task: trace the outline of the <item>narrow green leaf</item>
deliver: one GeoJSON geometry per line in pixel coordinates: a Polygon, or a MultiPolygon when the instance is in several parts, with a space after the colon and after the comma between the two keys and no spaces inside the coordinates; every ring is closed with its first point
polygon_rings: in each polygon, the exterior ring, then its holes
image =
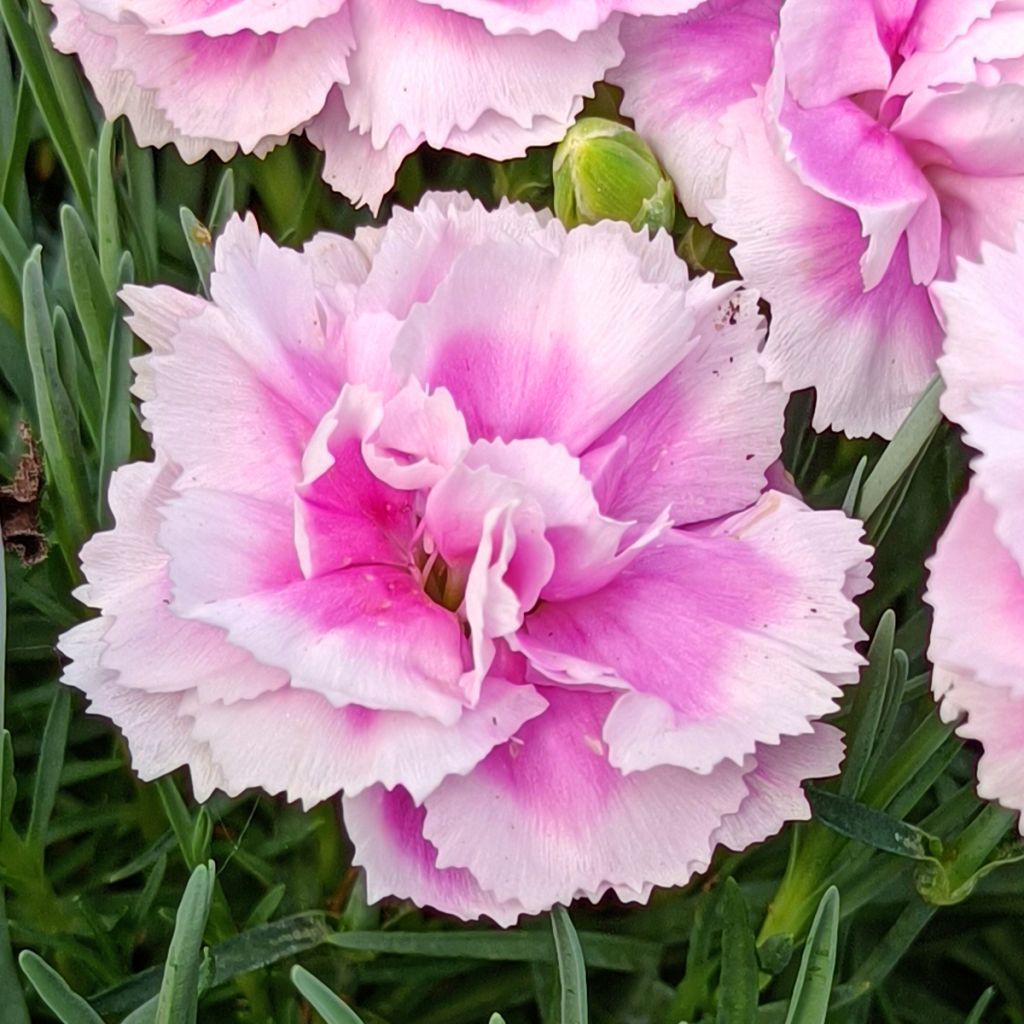
{"type": "Polygon", "coordinates": [[[210,862],[198,866],[193,870],[177,912],[174,931],[171,939],[157,1006],[156,1024],[195,1024],[197,1018],[202,941],[210,911],[215,877],[214,864],[210,862]]]}
{"type": "Polygon", "coordinates": [[[929,442],[942,417],[939,402],[943,390],[941,379],[937,374],[919,398],[889,444],[864,484],[857,509],[858,518],[865,520],[878,510],[886,496],[893,490],[929,442]]]}
{"type": "MultiPolygon", "coordinates": [[[[5,558],[0,544],[0,728],[3,746],[3,763],[0,781],[0,835],[6,826],[14,796],[13,753],[10,734],[4,727],[5,715],[5,682],[7,619],[7,590],[5,558]]],[[[6,897],[3,884],[0,881],[0,1006],[4,1006],[5,1024],[31,1024],[21,985],[14,963],[6,907],[6,897]]]]}
{"type": "Polygon", "coordinates": [[[841,507],[845,514],[850,517],[854,517],[868,462],[867,456],[863,456],[858,463],[853,474],[841,507]]]}
{"type": "MultiPolygon", "coordinates": [[[[19,75],[16,92],[14,96],[13,119],[9,136],[0,141],[0,202],[27,234],[30,226],[28,193],[25,183],[24,169],[25,161],[32,138],[32,121],[35,111],[31,93],[23,75],[19,75]]],[[[1,58],[10,75],[8,52],[5,45],[1,58]]]]}
{"type": "Polygon", "coordinates": [[[505,1024],[504,1018],[498,1013],[494,1013],[490,1018],[488,1024],[505,1024]]]}
{"type": "Polygon", "coordinates": [[[718,1024],[753,1024],[757,1016],[758,994],[758,966],[755,936],[749,923],[746,903],[738,885],[732,877],[725,881],[722,905],[724,924],[722,938],[722,962],[716,1020],[718,1024]]]}
{"type": "MultiPolygon", "coordinates": [[[[275,921],[220,942],[211,949],[215,969],[212,985],[220,985],[246,974],[323,945],[333,935],[322,912],[310,912],[275,921]]],[[[162,979],[159,968],[144,971],[113,987],[95,995],[92,1001],[98,1012],[107,1015],[119,1015],[134,1011],[156,995],[162,979]]]]}
{"type": "Polygon", "coordinates": [[[786,1019],[786,1024],[825,1024],[832,987],[836,960],[840,902],[838,890],[832,885],[825,893],[819,905],[810,929],[786,1019]]]}
{"type": "Polygon", "coordinates": [[[72,571],[76,571],[75,558],[79,548],[92,531],[93,522],[88,499],[88,485],[77,415],[61,379],[57,363],[56,344],[44,289],[39,248],[26,261],[23,276],[23,291],[25,303],[25,336],[33,380],[40,435],[51,493],[55,499],[52,505],[65,558],[72,571]]]}
{"type": "Polygon", "coordinates": [[[839,793],[854,798],[860,794],[865,774],[869,766],[880,719],[886,704],[896,626],[895,614],[888,609],[881,617],[868,651],[868,664],[863,671],[856,691],[851,715],[847,727],[847,755],[843,764],[839,793]]]}
{"type": "Polygon", "coordinates": [[[74,306],[87,343],[93,376],[98,383],[104,381],[107,365],[107,344],[111,323],[114,317],[114,306],[86,228],[76,210],[71,205],[63,205],[60,212],[65,260],[74,306]]]}
{"type": "MultiPolygon", "coordinates": [[[[103,406],[97,498],[97,521],[110,522],[107,501],[107,491],[110,479],[115,469],[129,461],[131,445],[130,362],[132,351],[132,333],[124,320],[115,316],[111,322],[102,398],[103,406]]],[[[134,270],[131,253],[123,252],[118,270],[118,280],[122,285],[132,279],[134,270]]]]}
{"type": "Polygon", "coordinates": [[[208,219],[210,227],[210,233],[215,239],[222,232],[229,218],[236,210],[235,178],[233,169],[229,166],[224,168],[220,176],[209,211],[208,219]]]}
{"type": "Polygon", "coordinates": [[[26,843],[40,859],[46,843],[46,833],[55,802],[64,761],[70,717],[70,690],[65,686],[58,686],[54,694],[41,741],[29,823],[25,838],[26,843]]]}
{"type": "Polygon", "coordinates": [[[984,1013],[995,997],[997,990],[993,987],[989,987],[979,998],[969,1015],[963,1024],[982,1024],[984,1013]]]}
{"type": "Polygon", "coordinates": [[[81,422],[93,444],[98,443],[101,415],[99,392],[88,362],[82,355],[67,315],[59,305],[54,311],[52,326],[56,343],[60,375],[70,400],[80,415],[81,422]]]}
{"type": "Polygon", "coordinates": [[[96,152],[96,191],[95,214],[98,244],[98,254],[102,276],[109,293],[114,294],[122,282],[120,275],[123,249],[121,240],[116,193],[113,177],[114,149],[114,127],[112,122],[106,121],[102,126],[96,152]]]}
{"type": "Polygon", "coordinates": [[[815,818],[839,834],[885,852],[921,861],[933,861],[942,854],[942,844],[938,838],[915,826],[845,796],[831,793],[808,786],[807,793],[815,818]]]}
{"type": "MultiPolygon", "coordinates": [[[[514,931],[500,932],[426,932],[367,931],[332,933],[327,940],[335,947],[352,951],[510,962],[551,962],[551,940],[541,932],[514,931]]],[[[648,940],[581,931],[578,935],[586,963],[596,969],[630,973],[655,970],[661,958],[661,946],[648,940]]]]}
{"type": "Polygon", "coordinates": [[[294,965],[290,973],[291,982],[327,1024],[362,1024],[361,1018],[317,977],[299,965],[294,965]]]}
{"type": "Polygon", "coordinates": [[[551,911],[551,921],[555,944],[556,958],[561,990],[560,1006],[561,1010],[560,1024],[588,1024],[587,986],[585,964],[578,936],[566,909],[557,904],[551,911]]]}
{"type": "Polygon", "coordinates": [[[157,780],[155,784],[159,798],[187,865],[190,871],[199,865],[192,860],[192,837],[194,829],[194,822],[171,776],[164,776],[157,780]]]}
{"type": "MultiPolygon", "coordinates": [[[[31,11],[27,18],[18,0],[0,0],[0,10],[10,38],[50,137],[75,192],[82,204],[88,204],[91,192],[85,157],[87,147],[79,136],[77,121],[70,121],[67,112],[76,106],[72,89],[65,75],[58,73],[61,88],[56,84],[53,68],[60,66],[57,56],[47,42],[41,46],[35,22],[42,19],[41,12],[31,11]]],[[[32,9],[37,5],[37,0],[29,0],[32,9]]]]}
{"type": "Polygon", "coordinates": [[[22,970],[40,997],[64,1024],[103,1024],[102,1018],[92,1009],[86,1000],[71,990],[61,975],[48,965],[41,957],[28,949],[20,954],[19,961],[22,970]]]}
{"type": "MultiPolygon", "coordinates": [[[[9,731],[3,728],[2,737],[2,769],[0,771],[0,835],[7,826],[12,812],[17,791],[12,739],[9,731]]],[[[2,664],[0,664],[0,682],[2,682],[2,664]]],[[[3,717],[0,711],[0,720],[3,717]]]]}
{"type": "Polygon", "coordinates": [[[272,917],[279,907],[287,891],[287,886],[282,882],[270,889],[256,904],[246,920],[243,927],[245,931],[264,924],[272,917]]]}
{"type": "Polygon", "coordinates": [[[179,214],[183,233],[198,276],[203,295],[209,297],[210,276],[213,264],[212,245],[212,236],[209,229],[186,207],[181,207],[179,214]]]}

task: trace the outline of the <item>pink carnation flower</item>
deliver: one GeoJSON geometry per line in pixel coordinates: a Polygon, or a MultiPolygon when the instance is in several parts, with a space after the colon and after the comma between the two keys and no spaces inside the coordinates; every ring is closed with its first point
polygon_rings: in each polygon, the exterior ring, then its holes
{"type": "Polygon", "coordinates": [[[641,19],[623,26],[626,61],[609,75],[626,90],[625,107],[676,179],[687,210],[737,242],[733,253],[740,273],[772,303],[772,329],[763,359],[769,377],[790,391],[814,385],[818,394],[814,426],[891,436],[934,371],[942,336],[927,286],[951,277],[957,256],[976,260],[983,240],[1007,245],[1024,212],[1024,15],[1016,0],[786,0],[753,0],[709,0],[690,14],[666,20],[641,19]]]}
{"type": "Polygon", "coordinates": [[[1024,228],[1018,228],[1015,252],[984,245],[981,265],[961,262],[955,282],[934,287],[949,330],[940,365],[947,389],[942,400],[945,413],[964,426],[966,441],[980,452],[967,496],[960,502],[931,562],[927,599],[935,609],[929,655],[934,664],[933,688],[947,722],[965,716],[957,732],[982,743],[985,750],[978,764],[979,794],[1024,812],[1024,325],[1020,312],[1020,297],[1024,292],[1024,228]]]}
{"type": "Polygon", "coordinates": [[[77,54],[108,118],[127,115],[141,144],[159,146],[172,141],[186,160],[195,161],[211,150],[226,158],[238,150],[262,154],[293,133],[303,131],[326,153],[324,178],[344,195],[377,208],[403,159],[421,144],[502,160],[524,155],[527,147],[559,142],[604,73],[621,60],[620,27],[623,14],[673,14],[690,9],[701,0],[387,0],[48,0],[57,19],[54,41],[59,50],[77,54]]]}
{"type": "Polygon", "coordinates": [[[836,772],[843,748],[837,731],[819,722],[858,671],[856,596],[869,585],[859,523],[764,487],[779,448],[785,395],[765,384],[755,356],[764,328],[753,294],[688,278],[666,234],[653,241],[613,222],[571,231],[521,205],[489,213],[463,196],[435,196],[354,241],[321,234],[300,253],[275,247],[249,220],[232,220],[217,246],[210,302],[166,287],[125,289],[134,328],[153,350],[138,363],[137,387],[157,459],[118,470],[109,495],[118,525],[85,547],[83,600],[103,613],[65,635],[61,648],[73,661],[64,678],[123,729],[144,779],[188,764],[197,796],[255,786],[310,804],[344,790],[344,815],[373,899],[395,893],[467,918],[485,914],[502,923],[580,895],[645,900],[652,886],[679,884],[706,866],[717,843],[739,849],[808,814],[800,781],[836,772]]]}

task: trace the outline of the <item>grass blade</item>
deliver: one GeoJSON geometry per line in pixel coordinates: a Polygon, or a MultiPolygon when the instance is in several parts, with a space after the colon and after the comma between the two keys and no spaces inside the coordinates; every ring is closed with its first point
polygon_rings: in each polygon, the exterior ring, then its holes
{"type": "MultiPolygon", "coordinates": [[[[10,38],[46,128],[74,190],[82,204],[88,207],[91,191],[85,155],[87,148],[77,119],[71,120],[65,113],[76,106],[71,85],[65,73],[60,71],[57,54],[46,44],[41,47],[37,27],[33,22],[42,18],[42,12],[32,12],[27,19],[17,0],[0,0],[0,10],[10,38]]],[[[81,97],[80,86],[75,82],[76,93],[81,97]]]]}
{"type": "Polygon", "coordinates": [[[990,986],[981,996],[966,1019],[964,1024],[982,1024],[984,1014],[996,995],[996,989],[990,986]]]}
{"type": "Polygon", "coordinates": [[[362,1024],[361,1018],[339,997],[314,975],[300,966],[296,964],[291,971],[290,976],[292,983],[327,1024],[362,1024]]]}
{"type": "Polygon", "coordinates": [[[729,877],[724,884],[723,905],[724,925],[722,939],[722,958],[716,1024],[752,1024],[756,1021],[758,1000],[758,966],[755,937],[749,923],[745,900],[735,879],[729,877]]]}
{"type": "Polygon", "coordinates": [[[556,905],[551,912],[551,919],[561,991],[560,1005],[561,1009],[560,1024],[588,1024],[588,1008],[585,964],[578,936],[566,909],[556,905]]]}
{"type": "Polygon", "coordinates": [[[825,1024],[831,993],[836,960],[840,902],[838,890],[833,885],[824,894],[816,912],[808,937],[786,1019],[786,1024],[825,1024]]]}
{"type": "Polygon", "coordinates": [[[907,417],[901,425],[864,484],[857,507],[857,517],[865,521],[881,506],[884,499],[896,486],[926,446],[942,419],[939,403],[943,388],[940,377],[936,375],[922,394],[907,417]]]}
{"type": "Polygon", "coordinates": [[[881,617],[868,651],[868,664],[863,671],[857,687],[850,719],[847,727],[848,747],[840,781],[840,794],[854,798],[860,794],[873,750],[883,709],[886,704],[889,680],[891,673],[896,621],[895,614],[888,609],[881,617]]]}
{"type": "Polygon", "coordinates": [[[46,834],[55,803],[64,761],[70,718],[70,690],[65,686],[58,686],[53,698],[42,738],[29,823],[25,838],[26,843],[40,859],[46,846],[46,834]]]}
{"type": "Polygon", "coordinates": [[[19,962],[22,970],[40,997],[64,1024],[104,1024],[101,1017],[90,1007],[86,1000],[71,990],[61,975],[34,952],[27,950],[20,953],[19,962]]]}
{"type": "MultiPolygon", "coordinates": [[[[124,320],[115,316],[111,323],[102,397],[102,420],[97,498],[97,521],[104,523],[112,522],[107,505],[107,489],[112,474],[115,469],[129,461],[131,446],[131,407],[130,398],[132,334],[124,320]]],[[[133,276],[133,262],[130,253],[124,252],[122,256],[118,273],[119,284],[127,283],[133,276]]]]}
{"type": "Polygon", "coordinates": [[[25,305],[25,337],[32,374],[41,441],[48,473],[51,501],[65,558],[72,572],[76,571],[75,557],[79,548],[92,531],[93,520],[88,499],[88,485],[77,414],[64,387],[57,362],[56,343],[44,288],[39,248],[26,261],[23,274],[23,290],[25,305]]]}
{"type": "Polygon", "coordinates": [[[156,1024],[194,1024],[197,1020],[202,942],[211,906],[215,875],[214,866],[211,862],[196,867],[192,873],[177,912],[156,1010],[156,1024]]]}
{"type": "MultiPolygon", "coordinates": [[[[6,907],[4,884],[0,881],[0,1006],[4,1006],[5,1024],[31,1024],[21,985],[14,963],[6,907]]],[[[0,547],[0,737],[3,743],[4,762],[10,749],[10,738],[4,727],[6,646],[7,622],[6,572],[4,553],[0,547]]],[[[12,801],[13,794],[5,791],[6,762],[0,772],[0,807],[5,807],[12,801]]],[[[6,814],[0,817],[0,832],[6,824],[6,814]]]]}

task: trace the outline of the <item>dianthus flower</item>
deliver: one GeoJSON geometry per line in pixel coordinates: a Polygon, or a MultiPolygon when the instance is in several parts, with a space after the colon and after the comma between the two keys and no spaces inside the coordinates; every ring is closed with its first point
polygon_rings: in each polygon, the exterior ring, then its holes
{"type": "Polygon", "coordinates": [[[688,276],[665,233],[652,240],[610,221],[573,230],[515,204],[489,213],[466,197],[434,196],[353,241],[321,234],[300,253],[275,247],[250,221],[232,220],[217,246],[210,302],[166,287],[125,289],[134,329],[153,349],[138,365],[137,388],[157,459],[118,470],[109,493],[118,526],[85,547],[83,600],[103,613],[64,636],[68,681],[123,729],[143,778],[189,764],[196,796],[257,786],[310,804],[344,790],[344,816],[373,899],[393,893],[467,918],[485,914],[502,924],[576,896],[645,899],[653,885],[679,884],[707,865],[716,843],[739,849],[807,813],[800,781],[836,772],[843,746],[835,728],[819,723],[858,668],[856,596],[868,583],[859,523],[765,487],[765,473],[778,456],[785,396],[764,381],[755,356],[764,328],[753,294],[688,276]]]}
{"type": "Polygon", "coordinates": [[[977,259],[984,240],[1007,245],[1024,215],[1024,12],[1014,0],[788,0],[780,9],[780,0],[711,0],[687,15],[666,20],[641,19],[623,26],[626,60],[609,76],[625,89],[625,109],[675,178],[688,211],[738,243],[732,253],[742,276],[772,304],[772,328],[763,359],[769,378],[791,390],[817,388],[815,427],[891,436],[934,371],[943,336],[927,286],[951,277],[957,257],[977,259]]]}
{"type": "Polygon", "coordinates": [[[108,118],[126,114],[141,144],[175,143],[185,160],[195,161],[212,149],[225,159],[237,151],[264,153],[292,133],[304,131],[325,153],[324,178],[355,201],[378,207],[404,157],[422,144],[502,160],[524,155],[526,147],[559,142],[604,73],[622,59],[619,31],[623,15],[671,14],[690,9],[701,0],[546,0],[526,4],[502,0],[139,0],[49,0],[58,21],[53,40],[60,51],[77,54],[108,118]]]}
{"type": "Polygon", "coordinates": [[[1020,297],[1024,292],[1024,228],[1019,228],[1014,251],[984,245],[982,264],[961,263],[955,282],[936,286],[935,291],[949,328],[940,367],[947,388],[941,402],[945,413],[964,427],[966,441],[981,453],[973,462],[974,475],[929,564],[928,602],[935,608],[929,656],[934,665],[933,688],[947,722],[964,716],[957,732],[982,744],[983,752],[978,765],[979,794],[1024,812],[1024,596],[1024,326],[1020,313],[1020,297]]]}

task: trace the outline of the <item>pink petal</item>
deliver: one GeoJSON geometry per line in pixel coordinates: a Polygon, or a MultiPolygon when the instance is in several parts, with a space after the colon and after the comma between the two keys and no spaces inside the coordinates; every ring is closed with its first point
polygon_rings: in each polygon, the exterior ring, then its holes
{"type": "Polygon", "coordinates": [[[510,440],[542,436],[576,453],[585,448],[683,358],[696,341],[691,331],[695,320],[683,289],[674,285],[681,267],[665,234],[652,242],[623,225],[604,222],[591,228],[581,227],[568,234],[551,232],[547,248],[508,241],[482,244],[454,264],[429,301],[411,308],[393,353],[396,369],[434,387],[446,386],[464,415],[471,438],[510,440]],[[647,278],[643,261],[654,258],[648,250],[664,251],[667,266],[656,265],[647,278]]]}
{"type": "Polygon", "coordinates": [[[868,244],[859,262],[866,290],[875,287],[885,275],[901,237],[910,229],[917,213],[930,204],[934,212],[926,227],[926,238],[920,239],[910,230],[911,264],[915,283],[930,283],[937,269],[940,231],[936,201],[930,185],[897,136],[845,96],[825,106],[804,109],[786,95],[783,99],[778,123],[785,132],[787,157],[802,182],[819,194],[856,211],[868,244]],[[915,248],[924,246],[932,256],[919,268],[915,266],[915,248]]]}
{"type": "Polygon", "coordinates": [[[803,185],[772,151],[765,134],[760,105],[756,100],[734,106],[730,116],[734,146],[725,198],[716,207],[715,229],[738,242],[732,254],[744,278],[772,304],[772,327],[763,358],[768,377],[790,392],[812,386],[818,388],[814,425],[819,430],[832,427],[860,437],[875,432],[891,437],[934,371],[942,335],[925,288],[911,283],[905,243],[898,245],[885,276],[871,292],[864,292],[858,264],[865,247],[856,215],[803,185]]]}
{"type": "Polygon", "coordinates": [[[483,21],[489,31],[497,36],[524,33],[535,34],[547,31],[555,32],[571,40],[577,40],[581,34],[598,28],[617,11],[633,15],[668,15],[682,13],[698,5],[702,0],[420,0],[451,10],[460,12],[483,21]]]}
{"type": "Polygon", "coordinates": [[[515,643],[543,673],[546,653],[554,651],[610,668],[630,689],[617,700],[603,731],[612,764],[629,773],[667,763],[705,774],[726,757],[739,764],[760,743],[778,743],[780,736],[809,732],[809,720],[834,710],[840,685],[854,680],[861,660],[852,646],[861,637],[849,584],[858,592],[867,588],[862,574],[868,551],[859,541],[861,525],[837,512],[814,512],[785,495],[770,491],[756,506],[717,525],[669,534],[602,591],[573,601],[540,605],[529,617],[515,643]]]}
{"type": "Polygon", "coordinates": [[[672,176],[687,212],[707,223],[712,218],[705,201],[723,193],[728,150],[719,141],[719,120],[731,105],[753,95],[753,86],[766,83],[771,69],[772,43],[781,0],[707,0],[682,17],[626,19],[621,34],[626,53],[621,65],[609,72],[608,80],[624,89],[622,112],[633,118],[637,127],[672,176]]]}
{"type": "Polygon", "coordinates": [[[1024,633],[1019,626],[1024,620],[1024,578],[1020,564],[996,537],[996,515],[975,481],[957,508],[928,565],[930,571],[926,600],[935,609],[928,657],[945,671],[969,677],[989,687],[1009,689],[1018,697],[1024,696],[1024,633]]]}
{"type": "Polygon", "coordinates": [[[84,9],[74,0],[52,0],[50,5],[57,19],[52,38],[55,47],[62,52],[77,55],[107,119],[113,121],[123,114],[130,120],[135,138],[141,146],[159,146],[173,142],[184,161],[194,163],[213,150],[223,161],[229,159],[238,150],[235,142],[194,136],[174,126],[158,105],[155,91],[139,89],[130,72],[116,69],[114,63],[118,45],[113,37],[103,34],[94,27],[98,19],[92,18],[87,22],[84,9]]]}
{"type": "Polygon", "coordinates": [[[194,797],[201,802],[207,800],[215,789],[228,790],[226,781],[210,756],[208,748],[192,736],[192,719],[182,712],[183,697],[182,693],[152,693],[122,686],[115,682],[116,675],[102,666],[102,637],[105,624],[103,619],[94,619],[76,626],[61,637],[59,650],[73,661],[62,675],[62,682],[82,691],[87,696],[89,712],[109,718],[122,730],[128,743],[133,768],[143,781],[151,781],[184,765],[190,768],[194,797]]]}
{"type": "Polygon", "coordinates": [[[392,564],[404,567],[411,551],[415,522],[412,494],[391,488],[374,475],[364,458],[364,445],[380,426],[384,410],[380,396],[359,385],[345,384],[335,404],[319,424],[303,453],[303,477],[295,492],[295,546],[303,575],[308,579],[329,574],[352,565],[392,564]]]}
{"type": "Polygon", "coordinates": [[[307,125],[306,134],[310,141],[325,153],[322,176],[331,187],[348,197],[357,205],[367,205],[374,213],[378,211],[385,195],[391,190],[401,162],[423,142],[422,136],[411,137],[402,129],[396,129],[385,142],[376,147],[371,142],[369,133],[350,128],[350,118],[339,88],[330,89],[322,111],[307,125]]]}
{"type": "MultiPolygon", "coordinates": [[[[766,470],[779,456],[786,396],[779,387],[767,384],[757,353],[766,332],[753,291],[717,290],[720,305],[715,302],[701,324],[699,344],[685,356],[684,360],[605,433],[597,444],[614,444],[619,437],[626,439],[617,462],[594,483],[604,512],[621,519],[650,520],[670,505],[672,521],[681,525],[712,519],[753,503],[764,488],[766,470]]],[[[589,452],[584,462],[594,461],[589,452]]]]}
{"type": "Polygon", "coordinates": [[[389,314],[399,320],[405,320],[414,305],[427,302],[447,276],[458,259],[486,241],[535,242],[543,246],[556,246],[564,231],[547,210],[537,211],[525,204],[504,202],[495,210],[489,210],[465,193],[426,193],[414,210],[395,207],[382,235],[365,286],[359,290],[359,313],[389,314]]]}
{"type": "MultiPolygon", "coordinates": [[[[256,495],[290,505],[293,488],[301,477],[301,451],[321,416],[333,403],[341,384],[340,360],[320,326],[318,297],[309,267],[298,253],[278,249],[248,221],[231,221],[217,247],[217,267],[212,280],[213,302],[196,315],[153,331],[152,316],[132,321],[144,340],[152,340],[155,349],[144,366],[151,397],[144,405],[158,451],[189,469],[180,486],[211,486],[256,495]],[[225,444],[224,438],[245,439],[244,443],[225,444]]],[[[123,295],[130,306],[145,293],[127,289],[123,295]]]]}
{"type": "Polygon", "coordinates": [[[97,15],[86,14],[86,26],[114,41],[113,69],[129,73],[136,88],[153,92],[157,108],[176,129],[191,137],[205,137],[237,144],[247,153],[256,150],[267,137],[289,135],[321,110],[331,85],[348,79],[347,58],[354,44],[346,7],[337,13],[279,35],[257,35],[249,31],[213,37],[198,32],[180,36],[154,35],[137,22],[110,22],[97,15]]]}
{"type": "Polygon", "coordinates": [[[966,441],[983,453],[974,465],[978,487],[996,513],[996,534],[1020,564],[1024,564],[1024,329],[1021,324],[1018,296],[1024,279],[1024,227],[1017,226],[1018,251],[1010,252],[989,244],[982,249],[982,264],[960,262],[956,281],[933,286],[947,324],[946,352],[940,363],[947,389],[943,399],[943,410],[966,428],[966,441]]]}
{"type": "Polygon", "coordinates": [[[343,790],[349,799],[378,783],[390,789],[401,785],[418,804],[450,774],[461,775],[471,770],[494,746],[509,739],[525,721],[543,712],[546,703],[533,688],[491,679],[483,688],[478,706],[464,710],[456,723],[447,725],[430,718],[394,711],[372,711],[354,704],[339,708],[317,693],[291,688],[228,706],[221,703],[192,703],[193,737],[207,745],[230,790],[259,786],[271,794],[282,793],[290,800],[301,800],[306,808],[343,790]],[[274,737],[271,743],[253,743],[255,736],[274,737]]]}
{"type": "Polygon", "coordinates": [[[737,811],[725,817],[714,837],[715,841],[732,850],[740,851],[777,833],[787,822],[811,819],[811,810],[802,787],[803,782],[837,775],[844,755],[843,735],[832,726],[816,722],[813,732],[798,736],[786,736],[775,746],[758,745],[754,759],[754,767],[743,777],[749,791],[737,811]]]}
{"type": "MultiPolygon", "coordinates": [[[[1013,811],[1024,812],[1024,696],[1012,689],[985,685],[969,677],[954,676],[943,703],[953,705],[956,715],[967,715],[957,728],[958,735],[981,743],[983,747],[977,766],[979,796],[987,800],[995,800],[1013,811]]],[[[1018,821],[1018,826],[1024,834],[1024,823],[1018,821]]]]}
{"type": "Polygon", "coordinates": [[[440,388],[428,394],[414,382],[410,382],[383,406],[380,424],[363,446],[363,455],[368,465],[377,477],[394,487],[409,490],[433,487],[459,460],[469,448],[469,439],[464,420],[448,390],[440,388]]]}
{"type": "Polygon", "coordinates": [[[104,627],[102,665],[121,688],[155,692],[177,692],[195,688],[203,695],[229,703],[283,687],[288,677],[274,668],[256,664],[246,652],[230,645],[220,630],[175,616],[170,609],[171,589],[167,574],[168,555],[157,542],[163,506],[175,496],[174,486],[180,474],[174,467],[159,463],[134,463],[117,469],[111,480],[109,502],[117,524],[113,530],[97,534],[82,548],[82,566],[88,582],[75,592],[80,601],[102,610],[104,627]]]}
{"type": "MultiPolygon", "coordinates": [[[[980,262],[986,242],[1006,249],[1015,248],[1015,229],[1024,219],[1024,194],[1020,177],[982,177],[962,174],[949,168],[932,165],[925,170],[940,199],[944,222],[946,251],[940,273],[940,279],[947,280],[955,276],[957,257],[980,262]]],[[[932,296],[938,294],[933,287],[932,296]]]]}
{"type": "Polygon", "coordinates": [[[87,10],[103,15],[112,21],[138,21],[152,34],[176,35],[197,32],[213,37],[248,31],[259,35],[283,33],[290,29],[305,27],[316,20],[336,13],[344,6],[345,0],[300,0],[296,3],[282,4],[277,0],[164,0],[80,0],[81,6],[87,10]]]}
{"type": "Polygon", "coordinates": [[[672,767],[624,776],[609,765],[600,733],[610,702],[608,695],[553,688],[542,692],[551,705],[545,713],[527,723],[510,743],[498,746],[471,774],[448,778],[425,802],[424,837],[438,850],[437,867],[468,869],[478,884],[501,900],[515,900],[530,914],[581,895],[594,898],[611,888],[623,889],[634,899],[654,885],[678,885],[706,867],[711,853],[711,836],[725,815],[737,810],[745,792],[741,770],[725,765],[712,775],[700,776],[672,767]]]}
{"type": "Polygon", "coordinates": [[[497,114],[526,129],[539,117],[570,124],[577,98],[593,94],[593,83],[622,58],[617,38],[618,19],[572,43],[552,32],[533,37],[520,34],[496,37],[475,19],[414,0],[349,0],[353,30],[358,46],[349,63],[351,79],[342,89],[352,128],[369,134],[374,149],[383,148],[396,129],[403,128],[410,138],[423,137],[434,149],[445,146],[452,130],[469,131],[487,113],[497,114]]]}
{"type": "Polygon", "coordinates": [[[343,801],[346,829],[355,847],[354,862],[365,868],[368,900],[374,902],[392,896],[411,899],[419,906],[428,906],[466,920],[486,916],[502,927],[514,925],[525,909],[514,900],[500,901],[482,888],[468,870],[437,867],[437,849],[422,836],[424,809],[416,806],[403,790],[388,791],[379,786],[343,801]]]}
{"type": "Polygon", "coordinates": [[[191,489],[166,507],[160,543],[171,553],[170,575],[174,586],[173,612],[224,629],[232,643],[252,653],[259,661],[288,671],[293,686],[314,690],[339,706],[354,702],[373,709],[410,711],[453,723],[464,703],[457,684],[463,668],[461,627],[454,615],[428,599],[407,569],[383,565],[345,569],[309,580],[302,579],[292,542],[292,523],[289,511],[243,496],[191,489]]]}
{"type": "MultiPolygon", "coordinates": [[[[1024,119],[1024,85],[1008,82],[992,89],[972,82],[955,91],[920,90],[910,97],[893,127],[894,132],[905,140],[922,140],[941,149],[944,163],[949,160],[957,170],[970,175],[998,177],[1012,175],[1018,176],[1018,189],[1024,170],[1024,134],[1020,127],[1024,119]]],[[[1024,49],[1024,41],[1018,44],[1018,56],[1024,49]]],[[[1020,31],[1024,31],[1024,12],[1022,12],[1020,31]]]]}
{"type": "MultiPolygon", "coordinates": [[[[787,0],[781,15],[780,45],[785,59],[787,87],[797,102],[805,107],[821,107],[858,93],[887,89],[892,75],[891,49],[880,35],[878,19],[879,0],[848,0],[844,3],[822,5],[815,0],[787,0]]],[[[822,137],[822,142],[828,144],[828,137],[822,137]]]]}

